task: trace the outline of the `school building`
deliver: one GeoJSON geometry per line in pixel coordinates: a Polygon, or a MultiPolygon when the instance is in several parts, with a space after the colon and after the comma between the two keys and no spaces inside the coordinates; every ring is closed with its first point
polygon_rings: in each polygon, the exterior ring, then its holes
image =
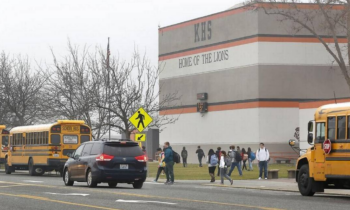
{"type": "MultiPolygon", "coordinates": [[[[175,107],[161,111],[160,115],[179,116],[179,120],[175,124],[167,125],[166,129],[160,133],[160,143],[168,141],[179,154],[184,146],[188,149],[189,155],[189,162],[197,162],[195,151],[199,144],[207,154],[210,148],[215,149],[220,146],[227,151],[230,145],[237,145],[243,148],[251,147],[255,152],[260,142],[264,142],[274,160],[295,158],[299,156],[288,146],[288,140],[300,138],[301,147],[305,149],[309,146],[306,142],[308,121],[313,119],[316,108],[324,104],[334,103],[334,92],[338,102],[349,101],[349,89],[339,69],[333,59],[322,44],[307,31],[303,29],[296,34],[291,34],[292,23],[288,22],[281,23],[276,16],[268,15],[259,10],[252,11],[242,7],[236,7],[225,11],[164,27],[159,29],[159,66],[162,70],[160,77],[160,101],[165,94],[177,92],[181,99],[175,107]]],[[[347,39],[339,38],[340,42],[345,45],[347,39]]],[[[316,9],[306,5],[303,9],[316,9]]]]}

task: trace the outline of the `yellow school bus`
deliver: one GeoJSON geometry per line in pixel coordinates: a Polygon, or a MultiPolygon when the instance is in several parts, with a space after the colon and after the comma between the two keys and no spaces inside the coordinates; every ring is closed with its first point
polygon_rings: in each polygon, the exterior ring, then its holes
{"type": "Polygon", "coordinates": [[[308,123],[308,143],[312,145],[305,154],[300,157],[297,161],[296,168],[296,179],[300,193],[305,196],[311,196],[318,192],[324,192],[324,189],[330,188],[337,189],[350,189],[350,103],[340,103],[321,106],[315,111],[314,119],[308,123]]]}
{"type": "Polygon", "coordinates": [[[5,158],[8,150],[8,146],[9,132],[10,131],[6,130],[6,126],[4,125],[0,125],[0,140],[1,144],[0,155],[0,163],[5,163],[5,158]]]}
{"type": "Polygon", "coordinates": [[[84,121],[78,120],[58,120],[57,123],[50,124],[26,126],[16,127],[10,130],[10,148],[8,152],[7,161],[5,165],[5,170],[6,174],[10,174],[16,170],[28,170],[30,175],[41,175],[49,171],[56,171],[62,173],[63,166],[68,158],[68,155],[74,152],[77,147],[82,143],[87,141],[91,141],[91,129],[86,125],[84,121]]]}

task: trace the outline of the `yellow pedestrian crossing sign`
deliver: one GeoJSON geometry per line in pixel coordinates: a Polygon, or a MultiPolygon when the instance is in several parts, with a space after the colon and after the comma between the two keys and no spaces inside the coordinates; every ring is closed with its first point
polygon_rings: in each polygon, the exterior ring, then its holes
{"type": "Polygon", "coordinates": [[[139,132],[142,132],[153,120],[143,108],[141,108],[135,112],[129,119],[129,120],[135,127],[139,132]]]}
{"type": "Polygon", "coordinates": [[[143,142],[146,141],[146,134],[141,133],[137,133],[136,135],[135,133],[135,141],[139,142],[143,142]]]}

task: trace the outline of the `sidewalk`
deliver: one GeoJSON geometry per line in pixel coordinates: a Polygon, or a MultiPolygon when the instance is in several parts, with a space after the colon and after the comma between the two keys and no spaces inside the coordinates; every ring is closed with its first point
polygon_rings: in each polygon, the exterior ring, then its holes
{"type": "MultiPolygon", "coordinates": [[[[251,189],[258,190],[283,191],[286,192],[294,192],[299,193],[298,186],[294,179],[289,179],[283,178],[279,179],[261,180],[255,179],[257,180],[233,180],[233,184],[232,187],[226,179],[225,184],[221,186],[220,181],[217,176],[217,179],[215,183],[209,183],[209,180],[176,180],[176,183],[193,183],[206,186],[224,187],[231,188],[251,189]]],[[[350,190],[325,189],[324,194],[335,195],[350,196],[350,190]]],[[[155,179],[150,177],[146,180],[150,182],[155,179]]],[[[164,182],[164,179],[159,179],[158,182],[164,182]]]]}
{"type": "MultiPolygon", "coordinates": [[[[218,180],[217,180],[215,184],[205,184],[203,185],[210,186],[224,187],[239,188],[245,189],[266,190],[277,191],[294,192],[298,192],[299,194],[298,186],[294,179],[287,179],[283,178],[283,179],[258,180],[234,180],[232,186],[227,184],[225,185],[221,185],[218,180]]],[[[326,189],[325,190],[324,194],[341,195],[350,196],[350,190],[327,189],[326,189]]]]}

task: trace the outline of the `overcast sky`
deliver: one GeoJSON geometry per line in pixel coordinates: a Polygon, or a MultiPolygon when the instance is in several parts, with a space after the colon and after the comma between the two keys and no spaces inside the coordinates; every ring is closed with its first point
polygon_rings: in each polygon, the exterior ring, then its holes
{"type": "Polygon", "coordinates": [[[82,45],[86,44],[93,49],[96,45],[105,47],[107,42],[107,37],[111,37],[111,53],[115,55],[119,52],[122,58],[129,58],[135,45],[142,51],[146,51],[153,64],[156,65],[158,54],[158,24],[162,27],[218,12],[225,10],[238,3],[242,2],[242,0],[219,0],[219,1],[207,0],[86,0],[0,0],[0,51],[4,51],[11,54],[23,54],[37,61],[51,61],[49,48],[52,47],[56,53],[62,56],[65,52],[68,38],[75,44],[82,45]]]}

